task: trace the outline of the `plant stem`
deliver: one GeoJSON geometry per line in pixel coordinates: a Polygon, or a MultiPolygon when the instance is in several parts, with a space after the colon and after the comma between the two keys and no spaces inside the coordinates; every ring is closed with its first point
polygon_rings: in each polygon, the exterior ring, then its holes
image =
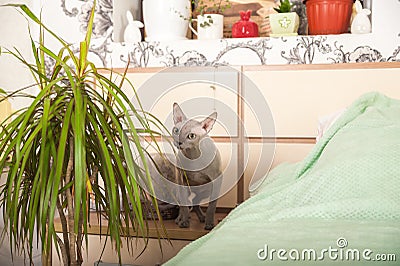
{"type": "Polygon", "coordinates": [[[69,253],[69,243],[68,232],[67,221],[64,213],[62,208],[62,204],[60,202],[59,198],[58,198],[56,203],[59,214],[63,232],[63,240],[64,242],[61,241],[61,239],[58,241],[61,251],[63,261],[64,265],[68,265],[70,263],[70,259],[68,255],[69,253]]]}
{"type": "Polygon", "coordinates": [[[67,246],[62,242],[61,238],[57,235],[56,236],[57,242],[61,250],[62,257],[63,263],[64,265],[68,265],[68,258],[66,248],[67,246]]]}
{"type": "Polygon", "coordinates": [[[83,225],[83,212],[82,208],[81,208],[79,220],[78,232],[76,245],[77,249],[76,248],[77,254],[77,264],[80,265],[82,264],[83,260],[82,254],[82,250],[83,232],[82,233],[83,225]]]}
{"type": "MultiPolygon", "coordinates": [[[[42,265],[45,266],[51,266],[51,254],[50,250],[44,250],[42,253],[42,259],[41,257],[42,263],[42,265]]],[[[48,230],[46,230],[46,234],[48,234],[48,230]]]]}
{"type": "MultiPolygon", "coordinates": [[[[75,243],[76,245],[76,236],[74,230],[74,209],[72,196],[71,191],[72,190],[68,189],[66,191],[67,202],[68,218],[68,223],[69,241],[70,239],[69,245],[69,249],[70,265],[78,265],[76,254],[75,243]]],[[[69,159],[66,171],[66,175],[65,179],[67,185],[71,180],[71,174],[72,176],[74,158],[73,157],[73,137],[71,137],[69,141],[69,149],[70,147],[69,159]]]]}

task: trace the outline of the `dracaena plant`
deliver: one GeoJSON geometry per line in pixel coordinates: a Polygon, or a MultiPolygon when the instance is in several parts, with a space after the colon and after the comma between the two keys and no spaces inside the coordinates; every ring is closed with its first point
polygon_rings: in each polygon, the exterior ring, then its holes
{"type": "MultiPolygon", "coordinates": [[[[88,58],[96,2],[94,2],[85,39],[81,42],[78,51],[74,51],[69,44],[43,24],[41,20],[24,5],[11,4],[7,5],[18,9],[41,29],[38,43],[29,34],[34,59],[33,63],[26,61],[18,50],[2,49],[2,53],[11,54],[31,72],[39,92],[35,95],[28,95],[23,89],[8,93],[3,89],[4,100],[11,97],[26,97],[33,101],[30,105],[16,112],[5,122],[1,124],[0,141],[0,168],[6,173],[2,175],[4,185],[0,189],[0,206],[3,210],[4,228],[3,237],[7,236],[13,252],[19,251],[27,254],[31,262],[35,231],[40,236],[43,265],[49,264],[51,246],[55,245],[63,265],[80,265],[83,261],[82,243],[86,243],[86,251],[88,247],[89,205],[94,206],[95,211],[109,221],[107,231],[120,258],[122,236],[128,236],[128,241],[139,235],[147,245],[147,228],[148,224],[143,215],[144,206],[141,200],[145,191],[139,186],[139,179],[151,189],[152,184],[146,159],[146,149],[140,138],[142,132],[155,141],[156,132],[151,130],[156,125],[160,126],[158,120],[150,114],[143,113],[139,106],[134,106],[121,88],[124,82],[134,89],[124,74],[100,71],[88,58]],[[54,37],[62,48],[56,52],[45,46],[44,34],[54,37]],[[58,215],[62,225],[61,237],[56,234],[54,220],[58,215]],[[45,58],[51,58],[56,64],[50,69],[46,69],[45,58]],[[134,118],[140,125],[134,124],[134,118]]],[[[165,234],[165,227],[158,225],[159,234],[165,234]]],[[[152,204],[157,207],[157,201],[153,197],[152,204]]]]}

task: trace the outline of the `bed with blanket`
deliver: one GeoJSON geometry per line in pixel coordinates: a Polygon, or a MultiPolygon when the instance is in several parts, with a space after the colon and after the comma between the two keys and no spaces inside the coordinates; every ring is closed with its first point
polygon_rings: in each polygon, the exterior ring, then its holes
{"type": "Polygon", "coordinates": [[[210,233],[186,246],[174,257],[164,265],[285,265],[289,264],[336,265],[346,264],[351,265],[398,265],[400,261],[400,101],[390,98],[378,93],[368,93],[356,100],[329,128],[303,161],[293,164],[283,164],[273,169],[259,184],[250,198],[236,208],[210,233]]]}

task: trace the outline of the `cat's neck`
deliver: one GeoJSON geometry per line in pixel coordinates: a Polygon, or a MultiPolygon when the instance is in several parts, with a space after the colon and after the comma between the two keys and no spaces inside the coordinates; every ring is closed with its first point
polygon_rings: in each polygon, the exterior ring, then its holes
{"type": "Polygon", "coordinates": [[[191,147],[193,148],[183,150],[182,152],[186,158],[193,160],[197,159],[201,156],[201,152],[198,146],[194,147],[191,147]]]}
{"type": "MultiPolygon", "coordinates": [[[[186,158],[193,160],[199,159],[202,155],[202,151],[208,154],[214,155],[217,149],[214,142],[213,143],[212,139],[207,136],[207,139],[203,139],[203,141],[200,141],[201,149],[200,146],[196,146],[183,150],[182,151],[182,152],[186,158]]],[[[205,158],[209,158],[207,155],[205,158]]],[[[204,153],[203,156],[204,158],[204,153]]]]}

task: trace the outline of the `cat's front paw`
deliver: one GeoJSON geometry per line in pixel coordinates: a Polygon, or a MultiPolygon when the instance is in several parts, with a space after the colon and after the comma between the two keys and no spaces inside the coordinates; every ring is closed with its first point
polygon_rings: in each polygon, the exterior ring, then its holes
{"type": "Polygon", "coordinates": [[[178,222],[178,226],[181,228],[189,228],[190,224],[189,220],[184,221],[182,220],[178,222]]]}
{"type": "Polygon", "coordinates": [[[175,219],[175,223],[178,224],[179,224],[182,219],[181,215],[177,215],[179,216],[175,219]]]}
{"type": "Polygon", "coordinates": [[[201,223],[204,223],[205,221],[205,216],[203,215],[198,215],[198,218],[201,223]]]}
{"type": "Polygon", "coordinates": [[[180,215],[175,219],[175,223],[181,228],[188,228],[190,224],[190,223],[188,219],[184,219],[183,216],[184,215],[180,215]]]}
{"type": "Polygon", "coordinates": [[[204,228],[206,229],[204,230],[212,230],[214,228],[214,224],[212,223],[206,223],[204,228]]]}

